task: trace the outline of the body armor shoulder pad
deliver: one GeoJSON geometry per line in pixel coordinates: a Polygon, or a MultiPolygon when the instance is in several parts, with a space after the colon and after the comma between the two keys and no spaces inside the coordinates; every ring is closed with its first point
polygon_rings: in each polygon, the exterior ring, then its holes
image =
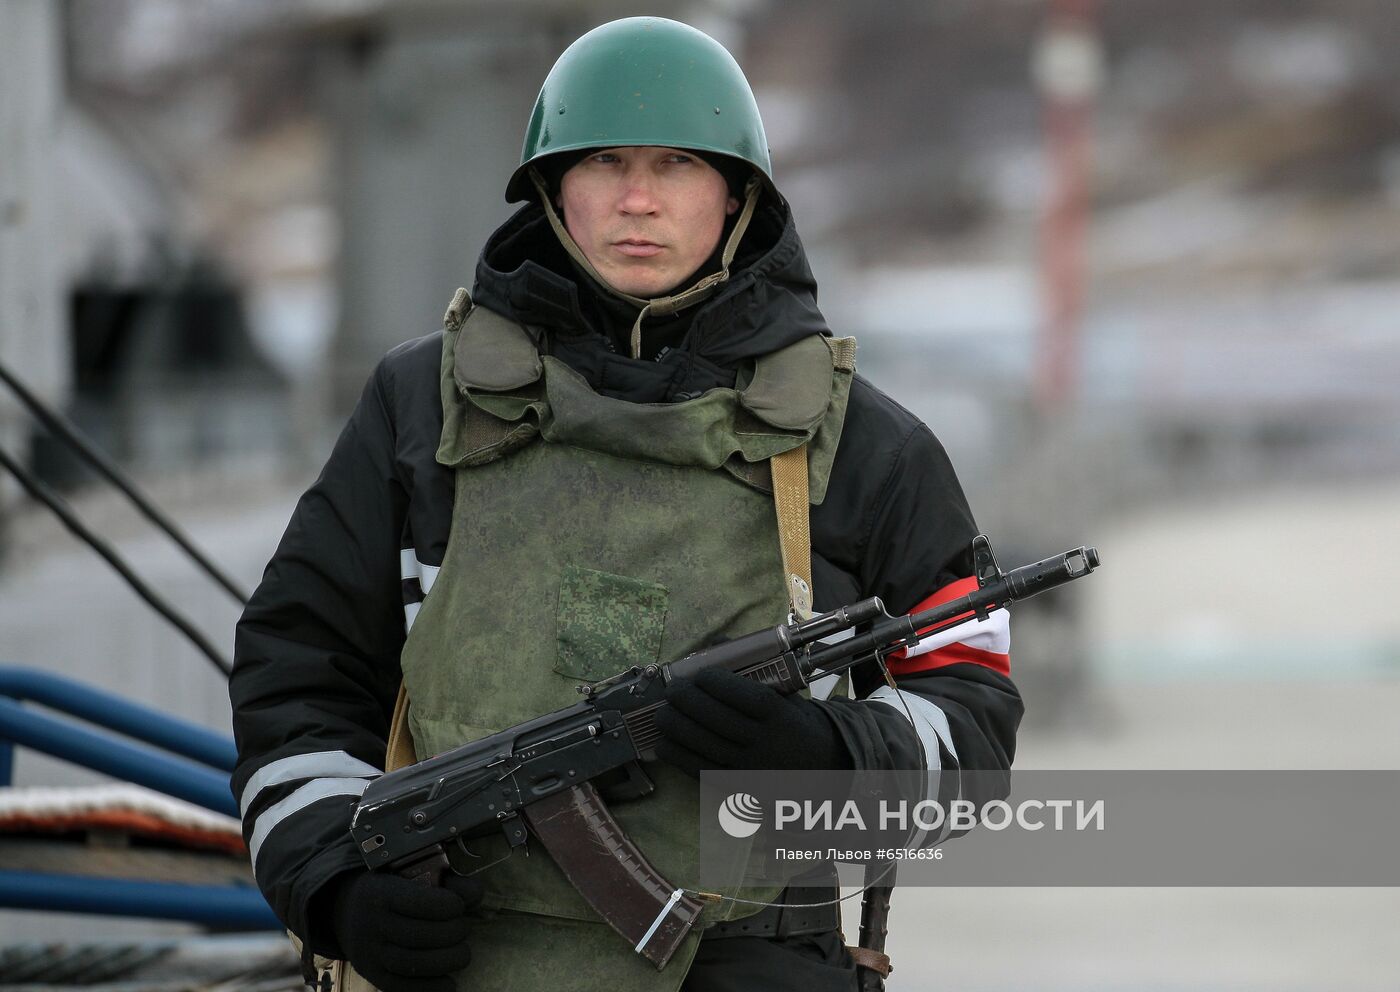
{"type": "Polygon", "coordinates": [[[832,399],[832,371],[851,373],[854,368],[855,339],[851,338],[830,340],[813,334],[756,361],[753,379],[739,395],[742,406],[767,424],[783,430],[806,431],[814,429],[824,416],[832,399]]]}
{"type": "Polygon", "coordinates": [[[483,306],[472,306],[461,322],[455,343],[453,372],[458,388],[463,391],[504,392],[521,388],[539,380],[543,371],[537,346],[523,326],[483,306]]]}

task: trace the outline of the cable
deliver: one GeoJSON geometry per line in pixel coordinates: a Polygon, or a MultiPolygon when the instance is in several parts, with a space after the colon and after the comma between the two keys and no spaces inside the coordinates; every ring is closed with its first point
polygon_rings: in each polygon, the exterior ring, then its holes
{"type": "Polygon", "coordinates": [[[139,577],[108,542],[87,527],[60,496],[16,461],[4,450],[0,448],[0,465],[12,473],[31,497],[43,503],[56,514],[73,534],[86,543],[109,563],[145,601],[185,635],[214,665],[227,678],[231,672],[231,666],[206,637],[139,577]]]}
{"type": "Polygon", "coordinates": [[[774,907],[795,906],[803,908],[835,905],[861,895],[869,889],[875,887],[897,866],[897,862],[893,861],[876,877],[851,893],[835,899],[811,903],[778,903],[727,896],[690,889],[682,889],[685,893],[703,901],[712,902],[725,902],[737,904],[751,905],[770,908],[774,907]]]}
{"type": "Polygon", "coordinates": [[[49,407],[21,382],[4,364],[0,362],[0,377],[39,421],[52,433],[64,441],[90,465],[126,495],[146,517],[178,544],[214,581],[220,585],[242,605],[247,606],[248,595],[231,578],[200,550],[178,525],[161,511],[112,460],[63,416],[49,407]]]}

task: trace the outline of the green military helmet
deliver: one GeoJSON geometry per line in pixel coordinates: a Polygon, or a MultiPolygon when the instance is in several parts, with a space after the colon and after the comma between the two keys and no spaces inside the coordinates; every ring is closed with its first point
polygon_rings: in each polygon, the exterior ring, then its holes
{"type": "Polygon", "coordinates": [[[506,193],[507,202],[521,201],[533,193],[528,166],[554,154],[604,147],[661,146],[724,154],[751,164],[772,186],[770,156],[764,129],[753,93],[739,65],[725,48],[703,32],[679,22],[659,17],[633,17],[608,22],[584,34],[565,50],[547,76],[535,104],[524,141],[520,165],[511,176],[506,193]]]}

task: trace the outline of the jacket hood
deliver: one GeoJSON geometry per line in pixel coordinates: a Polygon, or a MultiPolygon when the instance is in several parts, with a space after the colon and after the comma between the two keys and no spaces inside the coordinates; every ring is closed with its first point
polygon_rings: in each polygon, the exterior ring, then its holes
{"type": "Polygon", "coordinates": [[[477,266],[473,300],[540,332],[541,349],[579,370],[596,390],[612,396],[646,402],[683,399],[717,386],[730,385],[742,364],[813,334],[831,334],[816,304],[816,284],[787,205],[766,196],[760,203],[737,251],[730,277],[711,298],[680,314],[645,319],[642,337],[668,342],[655,358],[634,359],[615,348],[619,324],[629,328],[637,313],[577,269],[555,236],[540,205],[527,203],[487,240],[477,266]]]}

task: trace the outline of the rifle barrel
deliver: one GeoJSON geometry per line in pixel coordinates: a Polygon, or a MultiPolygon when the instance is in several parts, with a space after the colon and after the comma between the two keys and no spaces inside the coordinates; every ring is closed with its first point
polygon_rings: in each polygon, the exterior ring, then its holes
{"type": "Polygon", "coordinates": [[[1090,547],[1080,548],[1014,569],[968,595],[914,614],[877,621],[868,632],[812,651],[803,662],[803,672],[835,673],[854,666],[867,656],[884,649],[917,642],[930,628],[944,629],[984,617],[988,612],[1031,597],[1088,574],[1101,564],[1097,549],[1090,547]]]}

